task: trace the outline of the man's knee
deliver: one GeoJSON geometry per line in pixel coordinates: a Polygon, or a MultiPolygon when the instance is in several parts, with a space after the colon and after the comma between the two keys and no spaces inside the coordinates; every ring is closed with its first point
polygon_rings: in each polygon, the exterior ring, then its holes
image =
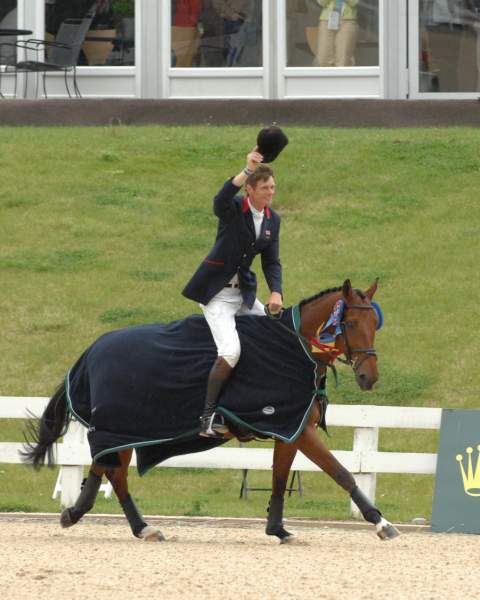
{"type": "Polygon", "coordinates": [[[227,339],[223,339],[221,343],[217,347],[217,352],[219,357],[221,357],[228,363],[230,367],[234,368],[238,362],[240,358],[241,350],[240,340],[236,331],[234,331],[231,336],[227,339]]]}
{"type": "Polygon", "coordinates": [[[218,355],[220,356],[227,362],[232,369],[236,366],[240,358],[241,350],[239,346],[235,351],[231,351],[227,354],[218,355]]]}

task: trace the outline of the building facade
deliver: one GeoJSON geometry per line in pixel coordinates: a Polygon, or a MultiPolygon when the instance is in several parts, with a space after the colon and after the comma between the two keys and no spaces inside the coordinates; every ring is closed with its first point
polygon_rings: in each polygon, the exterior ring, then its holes
{"type": "MultiPolygon", "coordinates": [[[[390,99],[470,99],[479,97],[480,79],[480,0],[96,0],[0,0],[0,62],[2,69],[1,90],[6,98],[14,94],[12,65],[28,57],[28,50],[11,45],[17,40],[26,40],[29,36],[7,37],[8,29],[31,30],[31,38],[55,40],[63,21],[80,18],[93,6],[95,18],[85,38],[77,65],[78,83],[83,97],[226,99],[371,98],[390,99]]],[[[66,93],[62,74],[49,74],[48,79],[48,97],[65,97],[66,93]]],[[[29,75],[27,97],[36,93],[29,75]]],[[[41,57],[48,61],[48,52],[41,57]]],[[[27,75],[18,73],[20,80],[27,75]]]]}

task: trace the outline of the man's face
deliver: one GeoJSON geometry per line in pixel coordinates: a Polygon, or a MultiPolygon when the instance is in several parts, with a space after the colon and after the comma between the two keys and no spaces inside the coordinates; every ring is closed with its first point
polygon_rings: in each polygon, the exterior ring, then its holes
{"type": "Polygon", "coordinates": [[[251,185],[246,185],[246,189],[251,202],[257,210],[262,210],[266,207],[270,207],[275,193],[275,182],[273,177],[271,177],[265,181],[260,180],[254,189],[251,185]]]}

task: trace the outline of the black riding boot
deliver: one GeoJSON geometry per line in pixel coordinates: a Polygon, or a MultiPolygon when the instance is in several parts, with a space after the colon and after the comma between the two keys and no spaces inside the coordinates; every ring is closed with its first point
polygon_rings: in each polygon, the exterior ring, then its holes
{"type": "Polygon", "coordinates": [[[201,419],[201,428],[200,435],[206,437],[223,437],[224,433],[229,432],[224,423],[222,418],[221,421],[216,420],[215,410],[217,405],[220,393],[225,383],[232,373],[233,369],[223,357],[218,357],[215,362],[210,372],[208,380],[205,405],[201,419]]]}

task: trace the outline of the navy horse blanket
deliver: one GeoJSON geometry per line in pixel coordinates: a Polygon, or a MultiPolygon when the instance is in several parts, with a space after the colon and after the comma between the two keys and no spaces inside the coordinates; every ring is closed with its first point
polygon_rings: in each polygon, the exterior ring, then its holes
{"type": "MultiPolygon", "coordinates": [[[[136,448],[138,470],[142,474],[156,464],[171,456],[205,450],[225,442],[221,440],[199,437],[199,418],[203,410],[208,374],[216,358],[216,347],[204,317],[195,315],[167,324],[151,324],[131,327],[110,332],[102,336],[87,349],[66,376],[67,403],[72,416],[88,427],[88,437],[93,459],[109,466],[118,464],[117,451],[131,447],[136,448]]],[[[316,365],[294,332],[299,313],[290,308],[284,311],[279,320],[256,316],[239,316],[236,321],[243,351],[239,362],[221,394],[218,410],[228,421],[261,435],[292,443],[302,432],[316,396],[318,386],[316,365]]]]}

